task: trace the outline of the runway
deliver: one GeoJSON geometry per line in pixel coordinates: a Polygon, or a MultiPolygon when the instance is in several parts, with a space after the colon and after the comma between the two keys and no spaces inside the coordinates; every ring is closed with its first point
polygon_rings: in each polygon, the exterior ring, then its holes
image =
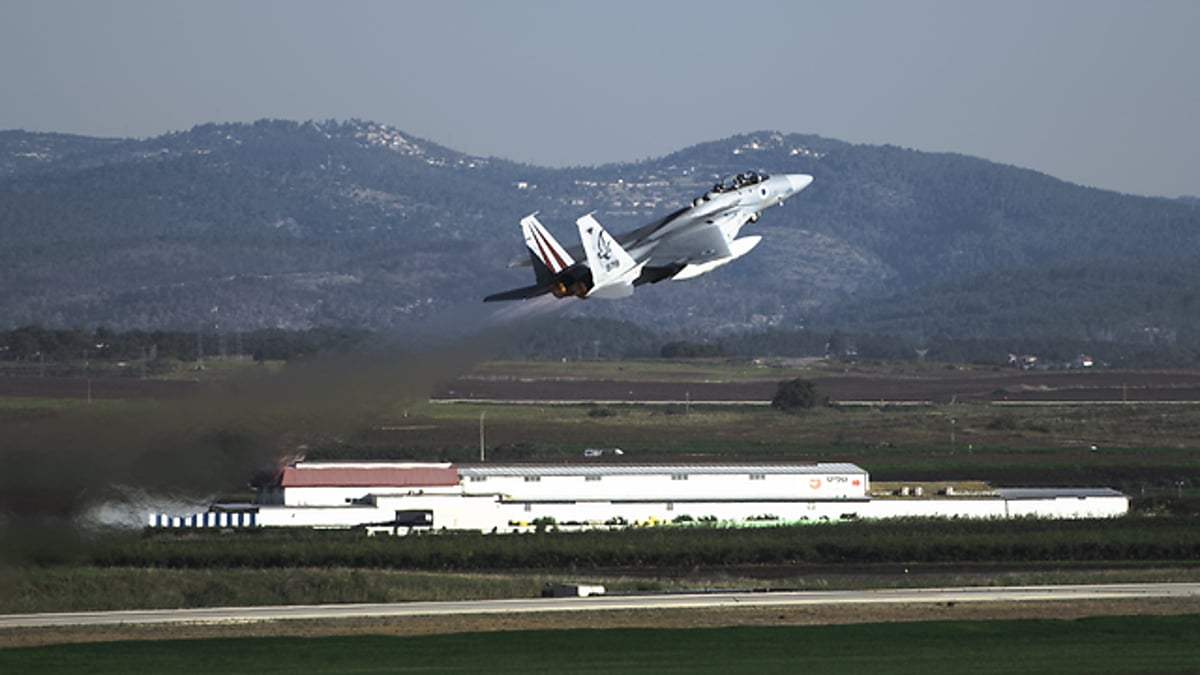
{"type": "Polygon", "coordinates": [[[784,607],[826,605],[990,603],[1042,602],[1166,598],[1200,598],[1200,583],[1130,584],[859,590],[835,591],[708,593],[700,594],[609,595],[580,598],[546,598],[473,601],[275,606],[0,615],[0,629],[76,626],[107,626],[141,624],[213,624],[263,622],[289,620],[330,620],[352,618],[442,616],[455,615],[628,610],[666,610],[753,607],[784,607]]]}

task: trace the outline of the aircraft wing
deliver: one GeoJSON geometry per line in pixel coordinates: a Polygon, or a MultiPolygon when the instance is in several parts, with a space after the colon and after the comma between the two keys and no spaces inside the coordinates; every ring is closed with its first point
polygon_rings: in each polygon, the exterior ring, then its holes
{"type": "Polygon", "coordinates": [[[676,227],[659,238],[649,254],[649,266],[655,267],[673,264],[700,264],[733,256],[725,231],[728,225],[745,217],[744,213],[736,208],[676,227]]]}
{"type": "Polygon", "coordinates": [[[707,224],[688,228],[664,238],[649,253],[649,265],[654,266],[669,264],[690,264],[707,262],[712,260],[729,257],[731,253],[725,235],[719,226],[707,224]]]}

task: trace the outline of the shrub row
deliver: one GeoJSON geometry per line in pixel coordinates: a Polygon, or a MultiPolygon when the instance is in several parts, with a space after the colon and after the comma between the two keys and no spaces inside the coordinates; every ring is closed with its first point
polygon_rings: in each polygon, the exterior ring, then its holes
{"type": "Polygon", "coordinates": [[[1200,560],[1200,531],[1194,519],[1170,516],[1102,521],[921,521],[858,522],[829,525],[776,526],[736,529],[701,525],[608,531],[506,535],[444,532],[404,537],[367,537],[358,532],[262,531],[173,534],[149,533],[140,539],[112,542],[89,552],[87,562],[95,565],[182,568],[356,567],[433,570],[570,569],[653,566],[657,567],[810,563],[1130,561],[1200,560]]]}

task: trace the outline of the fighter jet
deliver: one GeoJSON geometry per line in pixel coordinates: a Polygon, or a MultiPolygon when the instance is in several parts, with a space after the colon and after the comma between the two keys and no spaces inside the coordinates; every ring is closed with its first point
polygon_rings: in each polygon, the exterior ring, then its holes
{"type": "Polygon", "coordinates": [[[582,245],[569,248],[562,247],[539,222],[535,212],[519,221],[537,282],[533,285],[491,295],[483,301],[521,300],[551,294],[558,298],[622,298],[631,295],[637,286],[669,279],[678,281],[695,278],[745,255],[761,241],[761,236],[737,237],[744,225],[757,221],[761,212],[771,206],[780,205],[812,183],[812,175],[790,174],[773,177],[750,171],[722,181],[687,206],[636,230],[613,238],[590,213],[576,220],[582,245]]]}

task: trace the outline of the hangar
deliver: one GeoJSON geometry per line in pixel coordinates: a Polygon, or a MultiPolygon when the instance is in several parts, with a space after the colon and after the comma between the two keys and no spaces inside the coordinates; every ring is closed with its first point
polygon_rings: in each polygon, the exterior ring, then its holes
{"type": "Polygon", "coordinates": [[[520,532],[550,523],[563,530],[693,522],[745,525],[899,517],[993,518],[1019,517],[1084,518],[1114,517],[1128,513],[1129,497],[1110,488],[1003,488],[966,494],[900,497],[872,495],[868,471],[852,463],[687,464],[470,464],[389,462],[298,462],[283,468],[272,483],[260,487],[254,505],[214,505],[207,514],[151,514],[148,524],[153,527],[286,527],[359,528],[403,534],[415,529],[520,532]]]}

